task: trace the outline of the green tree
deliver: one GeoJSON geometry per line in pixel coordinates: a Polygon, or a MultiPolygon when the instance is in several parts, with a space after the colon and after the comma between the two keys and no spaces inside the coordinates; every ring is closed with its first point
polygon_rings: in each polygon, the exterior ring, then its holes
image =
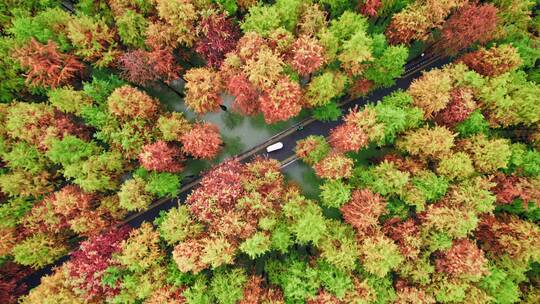
{"type": "Polygon", "coordinates": [[[395,84],[395,79],[399,78],[404,73],[404,67],[408,57],[408,49],[404,46],[401,45],[397,46],[391,46],[384,50],[383,54],[379,58],[375,58],[371,66],[366,70],[364,74],[366,78],[374,82],[378,86],[385,87],[389,87],[395,84]]]}

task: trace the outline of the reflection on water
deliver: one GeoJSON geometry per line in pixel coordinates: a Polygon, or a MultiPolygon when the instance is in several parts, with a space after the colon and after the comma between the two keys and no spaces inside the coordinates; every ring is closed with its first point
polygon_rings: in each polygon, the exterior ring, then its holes
{"type": "Polygon", "coordinates": [[[322,182],[315,174],[312,168],[302,162],[303,161],[298,160],[286,166],[282,171],[290,182],[296,184],[301,188],[304,195],[309,198],[317,198],[320,192],[319,188],[322,182]]]}
{"type": "Polygon", "coordinates": [[[184,83],[180,80],[171,84],[172,89],[164,85],[146,89],[149,94],[159,99],[165,108],[170,111],[176,111],[183,112],[187,118],[193,121],[202,120],[213,123],[219,127],[225,145],[222,151],[218,157],[212,161],[192,160],[187,160],[185,175],[197,174],[224,160],[259,145],[267,139],[283,130],[288,128],[304,118],[308,115],[307,111],[300,112],[300,115],[290,120],[270,125],[266,124],[261,113],[252,117],[246,117],[238,114],[232,111],[232,105],[233,97],[228,95],[223,95],[224,104],[227,110],[209,113],[199,116],[187,108],[182,97],[176,92],[182,92],[184,83]]]}

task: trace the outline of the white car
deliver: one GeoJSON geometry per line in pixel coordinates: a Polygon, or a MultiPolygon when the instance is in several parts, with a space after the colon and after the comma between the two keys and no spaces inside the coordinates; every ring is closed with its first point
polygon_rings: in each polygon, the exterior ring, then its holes
{"type": "Polygon", "coordinates": [[[282,142],[278,142],[276,143],[275,143],[271,145],[269,145],[266,149],[266,150],[268,153],[279,150],[283,148],[283,144],[282,142]]]}

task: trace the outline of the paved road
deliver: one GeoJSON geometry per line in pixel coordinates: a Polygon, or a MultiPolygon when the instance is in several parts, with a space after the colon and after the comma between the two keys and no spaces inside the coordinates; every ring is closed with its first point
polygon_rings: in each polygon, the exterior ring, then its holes
{"type": "MultiPolygon", "coordinates": [[[[337,121],[325,122],[318,121],[311,118],[307,118],[294,126],[273,136],[259,145],[249,150],[238,155],[241,162],[248,162],[259,156],[268,156],[281,162],[283,168],[296,160],[294,149],[297,141],[310,135],[317,135],[328,136],[330,130],[343,122],[343,117],[340,117],[337,121]],[[266,147],[277,142],[283,142],[283,149],[270,153],[266,153],[266,147]]],[[[422,63],[426,61],[430,64],[417,66],[415,61],[411,62],[412,67],[407,69],[408,73],[403,77],[397,81],[395,85],[389,88],[375,90],[368,96],[342,103],[343,114],[347,112],[354,107],[376,102],[397,89],[407,89],[412,80],[420,76],[422,71],[428,70],[448,63],[448,59],[439,59],[434,57],[432,60],[422,60],[422,63]]],[[[160,211],[169,209],[184,201],[186,197],[198,183],[200,179],[196,178],[186,183],[180,191],[180,195],[176,198],[159,200],[150,206],[147,210],[129,217],[123,222],[133,227],[139,227],[145,221],[151,221],[158,216],[160,211]]]]}
{"type": "MultiPolygon", "coordinates": [[[[293,152],[297,141],[310,135],[317,135],[328,136],[330,130],[343,122],[343,116],[336,121],[326,122],[317,121],[311,118],[307,118],[292,127],[277,134],[266,140],[256,147],[242,153],[238,156],[242,162],[248,162],[258,156],[267,156],[276,159],[281,162],[283,168],[298,160],[293,152]],[[282,142],[284,146],[282,149],[271,153],[266,153],[265,147],[276,142],[282,142]]],[[[421,58],[411,61],[406,67],[406,72],[404,76],[397,81],[395,85],[389,88],[375,90],[368,96],[344,102],[342,104],[343,113],[347,113],[350,109],[380,100],[385,96],[398,89],[407,89],[413,79],[417,78],[423,71],[442,66],[450,61],[447,59],[441,59],[437,57],[431,58],[421,58]]],[[[157,200],[145,211],[130,216],[121,224],[126,224],[132,227],[138,227],[144,222],[151,222],[158,216],[161,211],[165,211],[176,206],[185,200],[187,196],[198,184],[200,179],[196,177],[184,182],[184,186],[180,190],[179,196],[173,199],[169,198],[157,200]]],[[[36,271],[28,276],[22,281],[32,288],[36,286],[40,283],[41,277],[52,273],[52,268],[59,265],[68,260],[68,255],[61,259],[52,265],[43,269],[36,271]]]]}

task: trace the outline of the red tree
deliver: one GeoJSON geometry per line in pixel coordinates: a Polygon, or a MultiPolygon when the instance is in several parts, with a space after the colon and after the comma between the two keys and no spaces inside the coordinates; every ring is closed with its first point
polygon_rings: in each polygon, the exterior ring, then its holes
{"type": "Polygon", "coordinates": [[[181,66],[177,62],[173,53],[173,48],[156,48],[148,52],[148,62],[152,67],[155,74],[158,78],[168,83],[179,78],[179,74],[181,70],[181,66]]]}
{"type": "Polygon", "coordinates": [[[182,171],[184,167],[183,163],[184,157],[180,148],[174,144],[165,142],[160,140],[152,144],[145,145],[139,155],[139,161],[144,168],[148,170],[154,170],[160,172],[167,172],[176,173],[182,171]]]}
{"type": "Polygon", "coordinates": [[[381,0],[362,0],[360,1],[359,2],[358,7],[360,11],[364,16],[368,17],[372,17],[377,16],[378,12],[378,10],[382,7],[382,3],[381,0]]]}
{"type": "Polygon", "coordinates": [[[504,45],[499,47],[493,47],[489,49],[481,49],[464,55],[457,61],[463,63],[475,71],[482,75],[492,77],[500,75],[518,68],[522,62],[517,49],[509,45],[504,45]]]}
{"type": "Polygon", "coordinates": [[[342,154],[336,153],[332,153],[327,156],[313,166],[313,168],[315,171],[316,175],[322,178],[332,179],[349,178],[352,174],[353,164],[353,160],[342,154]]]}
{"type": "Polygon", "coordinates": [[[6,304],[13,304],[18,303],[18,298],[28,292],[27,285],[21,281],[26,275],[30,274],[31,270],[30,268],[23,267],[8,260],[0,267],[0,299],[6,304]]]}
{"type": "Polygon", "coordinates": [[[483,44],[489,41],[493,35],[497,25],[497,8],[491,4],[479,5],[475,3],[471,4],[467,4],[460,8],[448,19],[443,28],[441,38],[438,46],[439,50],[443,51],[449,54],[454,54],[464,49],[477,42],[483,44]]]}
{"type": "Polygon", "coordinates": [[[187,153],[190,154],[196,158],[212,159],[219,153],[222,142],[218,126],[208,123],[199,123],[194,125],[192,129],[181,137],[181,142],[183,146],[183,150],[187,153]]]}
{"type": "Polygon", "coordinates": [[[199,29],[203,34],[201,38],[197,43],[195,49],[207,62],[208,65],[217,68],[219,68],[224,59],[225,54],[235,49],[240,33],[238,29],[231,21],[226,18],[225,14],[213,14],[204,18],[199,25],[199,29]]]}
{"type": "Polygon", "coordinates": [[[191,193],[187,200],[189,206],[191,211],[199,221],[206,223],[212,223],[229,211],[233,209],[238,199],[244,194],[244,190],[242,186],[242,173],[245,167],[237,159],[232,159],[221,164],[209,171],[202,179],[200,184],[201,186],[191,193]]]}
{"type": "Polygon", "coordinates": [[[165,82],[169,82],[178,78],[178,74],[182,68],[177,64],[171,48],[162,48],[160,49],[155,49],[151,51],[147,51],[139,49],[133,51],[127,52],[121,57],[119,61],[121,72],[121,76],[125,79],[133,83],[144,86],[152,83],[158,80],[164,80],[165,82]]]}
{"type": "Polygon", "coordinates": [[[233,105],[234,109],[242,114],[247,115],[251,115],[256,113],[259,109],[259,104],[258,93],[256,89],[247,78],[243,72],[235,75],[230,78],[227,85],[227,92],[235,97],[233,105]]]}
{"type": "Polygon", "coordinates": [[[146,51],[139,49],[133,51],[127,52],[120,57],[119,62],[121,72],[121,76],[125,79],[133,83],[141,85],[146,85],[156,80],[156,78],[152,66],[149,65],[146,51]]]}
{"type": "Polygon", "coordinates": [[[57,111],[55,111],[54,121],[52,122],[54,127],[56,136],[55,137],[60,139],[67,135],[73,135],[85,140],[90,140],[92,136],[91,130],[83,124],[79,122],[74,121],[72,117],[64,113],[57,111]]]}
{"type": "Polygon", "coordinates": [[[110,214],[106,214],[104,209],[95,209],[96,205],[96,199],[95,195],[85,192],[77,186],[71,185],[67,185],[60,190],[53,193],[46,197],[40,202],[34,205],[32,209],[24,218],[24,226],[27,232],[43,232],[62,233],[68,230],[74,231],[82,235],[93,235],[98,233],[106,227],[111,225],[110,214]]]}
{"type": "Polygon", "coordinates": [[[323,65],[325,61],[324,54],[324,49],[316,39],[308,36],[300,36],[294,43],[292,47],[292,55],[291,62],[292,66],[300,75],[305,76],[309,75],[317,70],[323,65]]]}
{"type": "Polygon", "coordinates": [[[68,83],[72,81],[77,75],[81,75],[84,68],[83,64],[78,61],[73,55],[68,54],[64,54],[60,52],[56,43],[51,41],[44,45],[32,38],[25,46],[15,51],[14,55],[20,62],[22,66],[28,70],[26,77],[26,82],[33,86],[39,86],[55,88],[68,83]]]}
{"type": "Polygon", "coordinates": [[[274,123],[280,121],[284,121],[297,115],[302,108],[301,102],[302,94],[300,86],[296,83],[291,81],[287,78],[281,78],[275,86],[268,92],[260,96],[260,107],[265,119],[266,123],[274,123]]]}
{"type": "Polygon", "coordinates": [[[116,295],[119,291],[119,286],[113,286],[102,284],[103,274],[108,267],[113,265],[112,254],[121,251],[121,242],[128,236],[130,229],[126,227],[118,229],[113,229],[106,233],[92,237],[81,243],[79,249],[71,254],[71,259],[68,268],[70,277],[73,278],[73,282],[82,292],[83,290],[89,301],[102,299],[105,297],[110,297],[116,295]]]}
{"type": "Polygon", "coordinates": [[[336,151],[341,152],[351,152],[360,150],[362,148],[367,146],[368,142],[368,137],[366,133],[355,125],[345,123],[331,130],[330,134],[329,143],[336,151]]]}
{"type": "Polygon", "coordinates": [[[159,111],[159,101],[151,97],[146,93],[133,87],[128,85],[123,86],[115,89],[109,96],[107,100],[108,110],[123,121],[131,121],[134,119],[140,118],[148,120],[154,120],[159,111]]]}
{"type": "Polygon", "coordinates": [[[479,241],[480,248],[491,255],[496,257],[507,253],[513,259],[521,260],[526,263],[530,258],[531,254],[538,252],[538,245],[540,242],[540,231],[534,223],[522,220],[515,216],[506,214],[503,214],[497,217],[490,215],[484,215],[481,219],[475,232],[475,236],[479,241]]]}
{"type": "Polygon", "coordinates": [[[359,79],[355,81],[349,89],[349,94],[354,97],[357,97],[364,96],[371,91],[374,85],[373,81],[366,79],[359,79]]]}
{"type": "Polygon", "coordinates": [[[437,113],[435,120],[440,123],[452,127],[458,123],[463,121],[467,119],[472,112],[476,109],[476,105],[473,99],[473,94],[471,90],[467,88],[457,88],[451,91],[451,100],[444,109],[437,113]]]}
{"type": "Polygon", "coordinates": [[[83,192],[78,186],[68,185],[60,190],[49,195],[41,201],[33,206],[30,212],[26,214],[23,224],[27,232],[31,233],[42,232],[46,232],[59,233],[70,228],[69,221],[78,217],[81,212],[90,208],[93,200],[93,196],[83,192]]]}
{"type": "Polygon", "coordinates": [[[461,239],[454,242],[451,248],[443,253],[441,255],[435,262],[437,270],[446,273],[450,276],[455,278],[468,277],[478,278],[487,272],[487,260],[484,256],[484,252],[476,246],[476,244],[467,239],[461,239]]]}
{"type": "Polygon", "coordinates": [[[357,229],[358,232],[362,234],[371,234],[378,225],[378,218],[384,213],[386,204],[383,198],[378,194],[374,193],[367,189],[353,191],[352,196],[349,202],[341,207],[341,211],[343,215],[344,220],[352,226],[357,229]]]}
{"type": "Polygon", "coordinates": [[[420,236],[420,228],[418,224],[414,219],[410,218],[403,222],[400,218],[393,218],[384,222],[383,232],[395,242],[398,246],[400,251],[404,257],[408,257],[412,258],[416,257],[420,250],[418,247],[420,236]]]}
{"type": "Polygon", "coordinates": [[[490,190],[496,195],[497,201],[496,199],[497,204],[512,204],[516,198],[520,198],[523,202],[524,207],[527,208],[529,202],[535,202],[539,201],[540,195],[540,189],[537,187],[526,178],[515,176],[510,176],[500,173],[499,173],[494,176],[493,180],[497,185],[490,190]]]}
{"type": "Polygon", "coordinates": [[[72,219],[77,217],[80,211],[88,209],[92,207],[92,203],[96,197],[91,194],[83,192],[78,186],[71,185],[67,185],[59,191],[52,194],[49,199],[56,213],[62,215],[68,219],[72,219]]]}

